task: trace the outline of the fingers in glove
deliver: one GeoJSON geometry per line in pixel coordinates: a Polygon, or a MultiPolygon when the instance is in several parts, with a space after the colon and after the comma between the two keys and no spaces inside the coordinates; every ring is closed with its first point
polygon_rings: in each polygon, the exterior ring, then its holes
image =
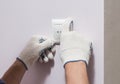
{"type": "Polygon", "coordinates": [[[38,60],[39,60],[39,62],[43,63],[43,59],[44,57],[43,53],[41,54],[40,55],[40,56],[38,60]]]}
{"type": "Polygon", "coordinates": [[[47,63],[49,60],[45,52],[43,54],[43,59],[42,57],[43,62],[47,63]]]}
{"type": "Polygon", "coordinates": [[[44,40],[45,39],[39,39],[44,41],[40,43],[40,48],[43,49],[43,50],[53,46],[55,43],[56,42],[52,39],[48,39],[44,40]]]}
{"type": "Polygon", "coordinates": [[[54,57],[52,53],[52,52],[47,49],[48,50],[46,50],[41,54],[40,58],[40,62],[41,62],[44,63],[42,62],[46,63],[50,60],[48,59],[52,60],[54,57]]]}
{"type": "Polygon", "coordinates": [[[49,49],[52,53],[54,57],[56,53],[56,45],[53,46],[49,49]]]}
{"type": "Polygon", "coordinates": [[[49,60],[45,52],[41,52],[43,53],[41,54],[39,60],[42,64],[44,62],[45,63],[49,61],[49,60]]]}
{"type": "Polygon", "coordinates": [[[56,52],[55,45],[50,48],[45,50],[44,50],[40,56],[39,62],[40,61],[42,64],[44,62],[45,63],[49,61],[49,60],[53,60],[56,52]]]}
{"type": "Polygon", "coordinates": [[[49,50],[46,50],[46,54],[49,59],[52,60],[54,59],[53,53],[49,50]]]}

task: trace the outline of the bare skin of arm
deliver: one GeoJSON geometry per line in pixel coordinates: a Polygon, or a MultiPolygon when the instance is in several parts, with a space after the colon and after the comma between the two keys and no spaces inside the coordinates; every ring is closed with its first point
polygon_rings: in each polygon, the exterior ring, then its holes
{"type": "Polygon", "coordinates": [[[65,65],[65,70],[66,80],[66,84],[89,84],[87,73],[86,65],[85,62],[81,61],[77,62],[70,62],[65,65]]]}
{"type": "Polygon", "coordinates": [[[16,60],[12,65],[3,76],[1,79],[5,81],[6,84],[20,84],[21,80],[23,76],[26,71],[26,69],[22,63],[18,60],[16,60]]]}

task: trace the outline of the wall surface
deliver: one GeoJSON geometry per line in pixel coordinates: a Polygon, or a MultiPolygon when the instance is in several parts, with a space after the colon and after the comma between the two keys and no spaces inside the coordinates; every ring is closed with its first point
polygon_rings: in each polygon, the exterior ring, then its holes
{"type": "MultiPolygon", "coordinates": [[[[103,38],[104,34],[103,23],[103,0],[0,0],[0,52],[0,75],[1,77],[4,73],[14,61],[17,56],[19,56],[20,51],[22,50],[26,43],[33,34],[41,34],[49,36],[53,36],[52,35],[51,19],[56,18],[64,18],[70,16],[74,17],[75,18],[74,23],[74,30],[76,30],[86,37],[87,38],[92,39],[93,45],[93,50],[94,48],[93,54],[91,58],[90,65],[88,68],[88,71],[90,79],[91,84],[103,84],[104,78],[103,76],[104,72],[103,66],[104,62],[104,57],[103,38]]],[[[60,56],[59,47],[58,45],[57,48],[57,54],[56,54],[54,62],[46,63],[48,64],[35,63],[24,76],[23,80],[22,80],[21,84],[65,84],[64,70],[62,66],[62,64],[59,57],[60,56]]]]}
{"type": "Polygon", "coordinates": [[[105,0],[105,84],[119,84],[120,82],[120,3],[119,5],[120,1],[120,0],[105,0]]]}

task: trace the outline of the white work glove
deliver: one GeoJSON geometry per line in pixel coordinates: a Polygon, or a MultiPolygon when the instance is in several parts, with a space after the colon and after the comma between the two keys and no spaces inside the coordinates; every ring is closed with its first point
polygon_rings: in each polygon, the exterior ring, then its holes
{"type": "Polygon", "coordinates": [[[53,59],[54,56],[53,55],[54,50],[53,53],[51,50],[53,47],[55,43],[53,39],[48,38],[44,36],[34,35],[30,40],[27,45],[20,54],[20,55],[17,59],[21,61],[25,66],[28,70],[29,68],[33,63],[39,59],[40,61],[44,62],[48,62],[49,59],[53,59]]]}
{"type": "Polygon", "coordinates": [[[80,36],[78,32],[72,31],[70,32],[66,32],[61,34],[60,42],[61,54],[61,59],[63,63],[64,67],[66,63],[70,62],[83,61],[87,64],[88,64],[91,52],[91,42],[87,40],[81,36],[80,36]]]}

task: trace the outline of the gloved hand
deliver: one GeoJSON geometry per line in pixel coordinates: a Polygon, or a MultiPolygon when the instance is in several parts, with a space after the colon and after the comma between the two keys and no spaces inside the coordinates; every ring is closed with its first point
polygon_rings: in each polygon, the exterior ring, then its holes
{"type": "Polygon", "coordinates": [[[53,59],[53,54],[51,50],[51,47],[52,49],[55,43],[56,42],[52,39],[48,38],[44,36],[34,35],[30,40],[27,45],[20,54],[20,55],[17,59],[21,61],[26,67],[28,70],[29,68],[33,63],[39,59],[43,62],[48,62],[49,59],[53,59]]]}
{"type": "Polygon", "coordinates": [[[66,32],[61,34],[60,42],[61,54],[61,59],[63,63],[64,67],[66,63],[71,62],[79,61],[83,61],[87,64],[88,64],[91,52],[90,53],[91,47],[91,42],[87,40],[81,36],[80,36],[78,32],[73,31],[69,32],[66,32]]]}

